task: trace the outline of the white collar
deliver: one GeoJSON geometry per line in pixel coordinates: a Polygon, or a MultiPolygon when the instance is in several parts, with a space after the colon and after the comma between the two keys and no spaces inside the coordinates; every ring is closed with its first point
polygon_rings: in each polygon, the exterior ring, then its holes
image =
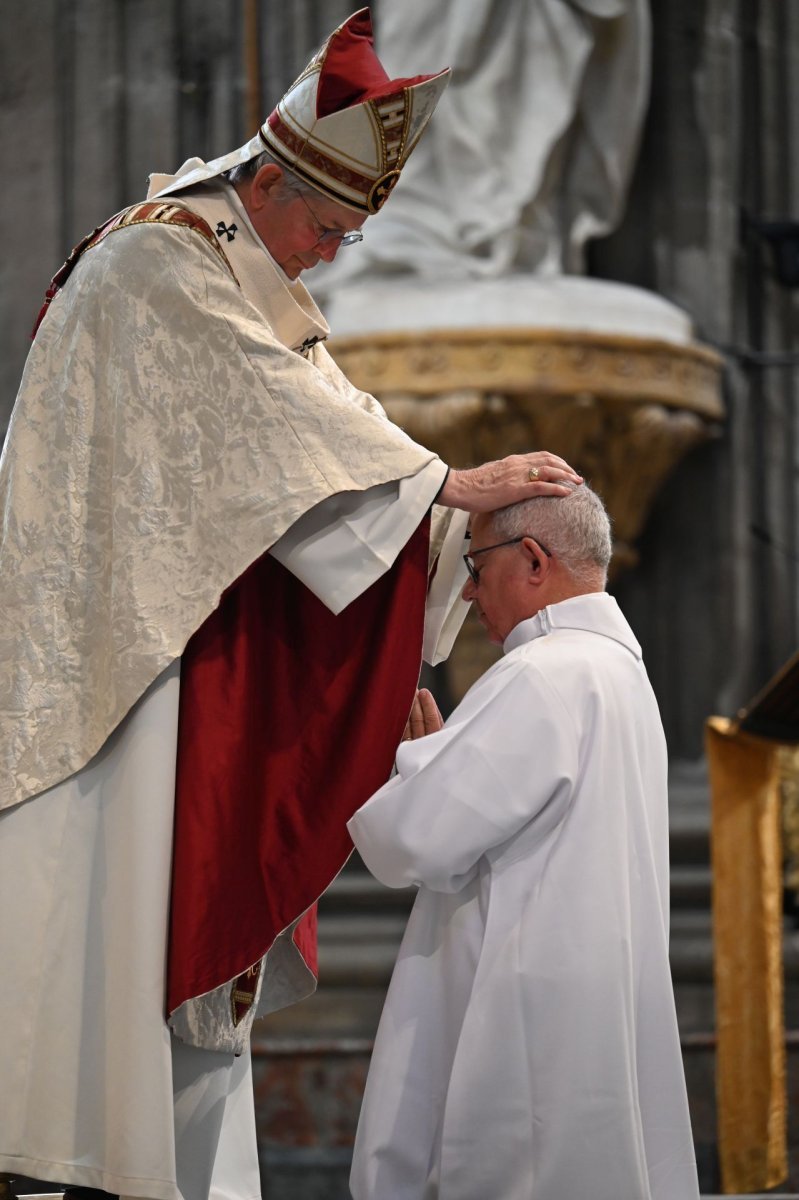
{"type": "Polygon", "coordinates": [[[506,654],[528,642],[559,630],[574,629],[595,633],[618,641],[638,659],[642,657],[641,648],[615,599],[604,592],[584,594],[550,605],[516,625],[504,641],[503,649],[506,654]]]}

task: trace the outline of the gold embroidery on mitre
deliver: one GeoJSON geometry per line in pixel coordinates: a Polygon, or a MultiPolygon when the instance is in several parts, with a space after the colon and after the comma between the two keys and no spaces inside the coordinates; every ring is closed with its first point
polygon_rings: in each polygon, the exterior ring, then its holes
{"type": "Polygon", "coordinates": [[[408,90],[406,89],[387,97],[381,101],[370,101],[369,106],[381,139],[382,159],[383,169],[400,168],[403,164],[410,120],[410,106],[408,90]]]}
{"type": "Polygon", "coordinates": [[[410,105],[407,89],[379,101],[370,101],[369,105],[373,118],[373,124],[379,134],[382,163],[385,172],[371,187],[366,201],[367,211],[375,214],[383,205],[398,181],[405,154],[410,116],[410,105]]]}
{"type": "Polygon", "coordinates": [[[378,212],[385,202],[398,181],[401,173],[397,168],[385,174],[372,185],[367,198],[367,208],[370,214],[378,212]]]}

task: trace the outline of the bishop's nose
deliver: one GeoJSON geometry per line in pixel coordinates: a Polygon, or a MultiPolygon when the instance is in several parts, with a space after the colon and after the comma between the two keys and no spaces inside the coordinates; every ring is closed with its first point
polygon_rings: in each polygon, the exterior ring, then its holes
{"type": "Polygon", "coordinates": [[[330,262],[334,260],[339,250],[341,245],[340,241],[331,240],[319,242],[316,248],[316,253],[326,262],[330,262]]]}

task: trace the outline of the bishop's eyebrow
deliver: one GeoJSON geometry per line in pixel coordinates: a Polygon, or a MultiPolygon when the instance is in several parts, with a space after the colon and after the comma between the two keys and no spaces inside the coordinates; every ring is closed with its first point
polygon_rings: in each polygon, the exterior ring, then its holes
{"type": "Polygon", "coordinates": [[[340,233],[346,233],[351,231],[349,226],[342,225],[340,221],[331,217],[329,224],[325,217],[317,214],[317,219],[324,229],[328,231],[340,233]]]}

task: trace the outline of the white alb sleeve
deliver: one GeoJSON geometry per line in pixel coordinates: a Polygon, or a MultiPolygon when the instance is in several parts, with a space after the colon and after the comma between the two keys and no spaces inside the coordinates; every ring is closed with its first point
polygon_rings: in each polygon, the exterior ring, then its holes
{"type": "Polygon", "coordinates": [[[432,505],[446,475],[447,466],[437,458],[414,475],[357,492],[351,491],[339,493],[318,504],[295,522],[271,549],[270,553],[298,578],[334,613],[338,613],[389,569],[432,505]]]}
{"type": "Polygon", "coordinates": [[[370,871],[383,883],[394,888],[418,883],[442,892],[459,892],[474,875],[481,857],[501,846],[530,823],[538,823],[542,835],[565,815],[577,775],[577,741],[574,722],[533,665],[505,660],[496,664],[470,691],[439,732],[402,743],[397,753],[397,775],[375,793],[347,824],[350,835],[370,871]]]}

